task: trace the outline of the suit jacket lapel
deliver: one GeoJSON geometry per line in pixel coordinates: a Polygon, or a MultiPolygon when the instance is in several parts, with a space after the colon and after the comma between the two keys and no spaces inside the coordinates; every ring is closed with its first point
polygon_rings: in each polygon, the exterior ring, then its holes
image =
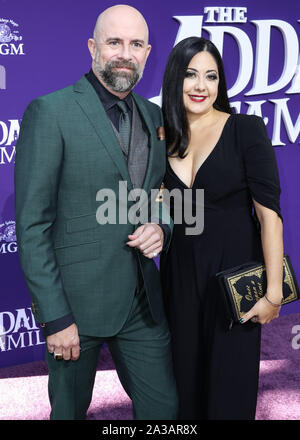
{"type": "Polygon", "coordinates": [[[143,102],[139,97],[139,96],[134,93],[131,93],[139,110],[141,114],[148,129],[149,134],[150,138],[150,149],[149,153],[148,164],[144,181],[143,185],[143,189],[148,193],[152,186],[151,183],[151,178],[154,165],[155,157],[155,127],[149,114],[146,107],[143,102]]]}
{"type": "Polygon", "coordinates": [[[94,128],[107,152],[118,168],[123,179],[128,182],[127,186],[129,192],[132,188],[132,185],[128,171],[128,168],[118,141],[110,122],[102,105],[94,89],[84,75],[78,82],[74,84],[75,99],[86,115],[94,128]]]}

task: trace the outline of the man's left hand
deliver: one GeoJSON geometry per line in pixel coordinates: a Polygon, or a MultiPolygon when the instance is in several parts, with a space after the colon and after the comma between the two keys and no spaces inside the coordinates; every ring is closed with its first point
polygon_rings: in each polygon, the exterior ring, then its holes
{"type": "Polygon", "coordinates": [[[138,248],[142,252],[144,256],[150,259],[155,257],[162,251],[164,238],[164,234],[162,228],[158,225],[154,223],[148,223],[137,228],[133,234],[128,236],[130,241],[126,243],[129,246],[138,248]]]}

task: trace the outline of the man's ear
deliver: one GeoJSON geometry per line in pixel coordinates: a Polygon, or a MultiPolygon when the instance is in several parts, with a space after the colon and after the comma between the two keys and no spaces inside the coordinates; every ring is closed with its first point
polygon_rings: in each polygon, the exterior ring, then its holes
{"type": "Polygon", "coordinates": [[[147,58],[145,59],[147,59],[149,55],[152,48],[153,47],[149,44],[148,43],[147,50],[147,56],[146,54],[147,58]]]}
{"type": "Polygon", "coordinates": [[[88,41],[88,46],[91,56],[94,61],[95,58],[97,49],[95,40],[92,38],[91,37],[88,41]]]}

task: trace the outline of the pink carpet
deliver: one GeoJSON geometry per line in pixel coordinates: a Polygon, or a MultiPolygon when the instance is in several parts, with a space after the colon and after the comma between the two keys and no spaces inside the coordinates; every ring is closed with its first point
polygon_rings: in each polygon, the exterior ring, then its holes
{"type": "MultiPolygon", "coordinates": [[[[300,420],[300,371],[299,367],[300,353],[300,329],[300,314],[291,314],[283,316],[263,327],[258,403],[256,416],[256,420],[300,420]]],[[[48,402],[47,387],[47,367],[45,362],[41,361],[33,363],[4,368],[0,369],[0,420],[44,420],[49,418],[50,407],[48,402]]],[[[109,351],[106,347],[101,353],[92,402],[88,412],[88,419],[101,420],[128,420],[132,419],[131,403],[119,382],[109,351]]]]}

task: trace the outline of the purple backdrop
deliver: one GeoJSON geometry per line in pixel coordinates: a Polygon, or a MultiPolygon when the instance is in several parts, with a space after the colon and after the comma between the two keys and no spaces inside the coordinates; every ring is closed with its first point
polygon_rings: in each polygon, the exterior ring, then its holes
{"type": "MultiPolygon", "coordinates": [[[[297,275],[300,281],[300,253],[298,220],[300,216],[299,181],[300,150],[299,145],[300,118],[299,111],[300,76],[299,59],[299,8],[293,0],[278,3],[271,0],[218,1],[176,0],[147,2],[143,0],[127,2],[143,13],[149,25],[152,49],[143,78],[135,91],[159,103],[162,77],[167,57],[174,44],[187,36],[198,35],[212,39],[223,54],[231,102],[238,112],[253,113],[263,116],[275,149],[278,162],[282,189],[281,203],[284,220],[285,251],[291,256],[297,275]]],[[[29,294],[19,264],[14,226],[14,190],[13,186],[14,152],[21,119],[26,106],[32,99],[73,83],[90,68],[90,57],[87,47],[87,40],[91,36],[97,15],[105,8],[118,2],[87,0],[78,3],[71,0],[44,2],[38,0],[0,0],[0,219],[0,288],[0,367],[42,359],[44,355],[45,345],[31,314],[29,294]]],[[[294,303],[283,307],[281,314],[296,313],[300,311],[299,303],[294,303]]]]}

